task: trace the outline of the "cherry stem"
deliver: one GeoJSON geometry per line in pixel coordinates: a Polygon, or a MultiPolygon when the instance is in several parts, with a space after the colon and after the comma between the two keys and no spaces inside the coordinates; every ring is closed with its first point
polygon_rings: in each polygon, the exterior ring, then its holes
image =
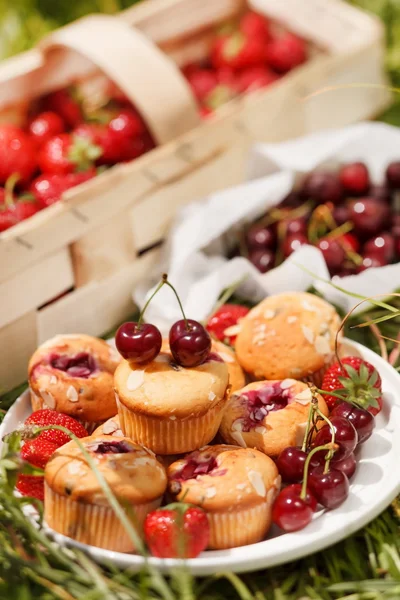
{"type": "Polygon", "coordinates": [[[187,330],[190,330],[190,326],[189,326],[187,318],[183,309],[183,307],[178,294],[174,286],[168,281],[167,274],[163,274],[162,279],[162,285],[165,284],[169,286],[172,290],[174,293],[176,297],[185,322],[185,326],[187,330]]]}
{"type": "Polygon", "coordinates": [[[8,208],[9,208],[14,205],[14,199],[13,195],[15,186],[20,179],[20,175],[17,173],[13,173],[13,174],[9,176],[5,183],[4,190],[5,188],[5,203],[7,207],[8,208]]]}
{"type": "Polygon", "coordinates": [[[307,443],[310,431],[311,423],[313,420],[313,418],[317,404],[317,400],[310,385],[310,390],[312,394],[312,400],[310,404],[306,429],[301,450],[304,452],[306,451],[308,443],[307,443]]]}
{"type": "Polygon", "coordinates": [[[137,324],[137,329],[140,329],[140,327],[143,321],[144,314],[147,308],[151,301],[163,286],[166,281],[164,279],[164,275],[163,278],[149,298],[146,302],[141,312],[140,313],[139,318],[137,324]]]}
{"type": "Polygon", "coordinates": [[[315,453],[325,450],[332,451],[334,444],[330,443],[325,445],[317,447],[310,451],[308,455],[304,466],[302,486],[300,496],[301,500],[305,500],[307,493],[307,486],[309,466],[311,459],[315,453]]]}
{"type": "Polygon", "coordinates": [[[330,448],[328,453],[325,457],[325,464],[324,473],[327,473],[329,470],[329,465],[334,453],[334,451],[333,447],[335,443],[335,431],[333,426],[329,418],[327,417],[317,408],[316,411],[319,416],[329,425],[331,432],[331,448],[330,448]]]}

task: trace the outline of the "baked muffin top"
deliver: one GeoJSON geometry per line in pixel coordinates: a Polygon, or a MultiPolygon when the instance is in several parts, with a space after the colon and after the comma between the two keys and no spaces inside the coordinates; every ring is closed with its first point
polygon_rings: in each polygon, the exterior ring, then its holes
{"type": "Polygon", "coordinates": [[[172,356],[167,347],[163,346],[163,350],[154,361],[146,365],[135,365],[123,360],[115,372],[115,390],[121,402],[129,409],[141,414],[158,418],[184,418],[200,416],[206,413],[224,398],[227,388],[229,379],[227,366],[217,353],[211,352],[205,362],[195,368],[183,368],[175,363],[172,356]]]}
{"type": "Polygon", "coordinates": [[[268,495],[275,494],[280,486],[280,477],[275,463],[268,457],[257,450],[240,448],[233,446],[220,444],[213,446],[207,446],[191,453],[184,458],[173,463],[168,469],[169,486],[171,493],[175,494],[179,500],[198,505],[207,510],[217,512],[253,506],[268,499],[268,495]]]}
{"type": "Polygon", "coordinates": [[[302,379],[324,367],[331,359],[334,352],[335,336],[340,323],[339,316],[331,305],[315,295],[301,292],[289,292],[268,297],[255,307],[242,319],[235,346],[238,360],[243,369],[259,379],[284,379],[288,377],[302,379]]]}
{"type": "MultiPolygon", "coordinates": [[[[133,443],[130,439],[112,436],[89,436],[80,440],[109,485],[116,497],[134,504],[143,504],[162,496],[167,486],[167,479],[164,467],[158,462],[155,456],[151,451],[133,443]]],[[[45,482],[53,491],[61,495],[69,497],[73,500],[98,505],[110,505],[95,474],[92,470],[80,448],[75,441],[71,441],[57,450],[50,459],[45,468],[45,482]]]]}

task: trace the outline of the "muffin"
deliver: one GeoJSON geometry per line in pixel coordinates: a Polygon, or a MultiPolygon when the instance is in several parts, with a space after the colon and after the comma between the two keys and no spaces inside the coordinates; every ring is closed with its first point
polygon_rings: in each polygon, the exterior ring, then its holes
{"type": "MultiPolygon", "coordinates": [[[[249,447],[256,448],[271,457],[276,457],[285,448],[289,446],[301,445],[305,433],[312,396],[308,385],[302,382],[290,379],[279,381],[264,381],[251,383],[231,396],[223,416],[220,429],[220,434],[226,443],[236,444],[245,448],[249,447]]],[[[319,408],[326,416],[328,412],[326,404],[321,396],[317,395],[319,408]]]]}
{"type": "MultiPolygon", "coordinates": [[[[118,552],[135,552],[134,544],[111,507],[96,477],[76,443],[72,441],[57,450],[46,465],[45,472],[45,494],[44,515],[46,523],[55,531],[83,543],[118,552]]],[[[129,439],[110,436],[97,437],[89,436],[81,440],[86,450],[94,459],[98,468],[119,501],[125,507],[128,515],[140,536],[143,523],[147,514],[160,506],[167,484],[166,471],[151,452],[135,444],[129,439]]]]}
{"type": "Polygon", "coordinates": [[[56,336],[40,346],[31,357],[28,368],[28,374],[33,412],[43,408],[50,408],[69,415],[82,423],[89,433],[117,412],[113,388],[113,375],[120,360],[119,354],[104,341],[87,335],[77,335],[70,334],[56,336]]]}
{"type": "Polygon", "coordinates": [[[325,371],[334,360],[335,336],[340,324],[339,316],[331,305],[317,296],[301,292],[291,292],[268,297],[255,307],[242,319],[235,346],[238,361],[245,371],[255,379],[277,380],[291,378],[307,381],[311,381],[320,386],[325,371]]]}
{"type": "Polygon", "coordinates": [[[115,372],[114,382],[121,429],[127,437],[159,454],[180,454],[191,451],[210,442],[218,430],[229,393],[228,382],[229,378],[227,366],[217,353],[211,352],[206,361],[194,368],[183,368],[175,363],[167,345],[164,345],[162,351],[155,360],[144,366],[132,364],[123,360],[115,372]]]}
{"type": "Polygon", "coordinates": [[[271,524],[271,511],[273,502],[280,488],[280,477],[276,465],[270,458],[255,450],[226,445],[218,445],[205,447],[172,464],[168,469],[169,490],[177,499],[203,508],[208,514],[210,526],[210,536],[209,549],[226,549],[259,542],[265,537],[271,524]]]}
{"type": "Polygon", "coordinates": [[[244,386],[246,382],[244,373],[238,362],[234,351],[228,346],[221,342],[213,340],[212,345],[212,350],[218,354],[226,364],[228,369],[230,389],[231,387],[230,393],[232,393],[244,386]]]}

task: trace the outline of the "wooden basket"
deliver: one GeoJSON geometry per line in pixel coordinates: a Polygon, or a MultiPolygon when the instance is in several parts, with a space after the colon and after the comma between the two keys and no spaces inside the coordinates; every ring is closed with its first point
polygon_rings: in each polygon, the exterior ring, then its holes
{"type": "Polygon", "coordinates": [[[284,0],[251,0],[251,6],[309,40],[313,50],[309,61],[265,90],[255,91],[228,103],[206,122],[200,122],[195,101],[177,66],[205,55],[214,26],[241,13],[246,7],[245,0],[148,0],[114,17],[93,14],[47,36],[39,46],[0,65],[0,108],[2,120],[17,120],[30,99],[78,80],[85,82],[89,96],[101,90],[106,75],[114,80],[140,110],[159,147],[132,162],[115,166],[98,177],[66,192],[62,201],[0,235],[0,387],[6,391],[25,379],[27,360],[38,344],[58,333],[85,332],[99,336],[134,311],[131,296],[133,285],[159,260],[158,250],[143,252],[163,238],[177,209],[187,202],[243,180],[249,148],[255,141],[277,141],[325,127],[339,126],[376,115],[390,102],[383,70],[383,34],[380,22],[338,0],[284,0]],[[316,90],[341,86],[336,90],[303,100],[316,90]],[[342,87],[354,83],[375,84],[370,87],[342,87]]]}

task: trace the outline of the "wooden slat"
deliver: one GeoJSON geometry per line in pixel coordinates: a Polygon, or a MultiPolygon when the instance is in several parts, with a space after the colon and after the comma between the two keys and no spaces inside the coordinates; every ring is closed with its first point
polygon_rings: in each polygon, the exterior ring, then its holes
{"type": "Polygon", "coordinates": [[[27,377],[27,367],[29,359],[35,350],[38,344],[37,335],[36,311],[32,311],[0,328],[0,395],[23,382],[27,377]]]}

